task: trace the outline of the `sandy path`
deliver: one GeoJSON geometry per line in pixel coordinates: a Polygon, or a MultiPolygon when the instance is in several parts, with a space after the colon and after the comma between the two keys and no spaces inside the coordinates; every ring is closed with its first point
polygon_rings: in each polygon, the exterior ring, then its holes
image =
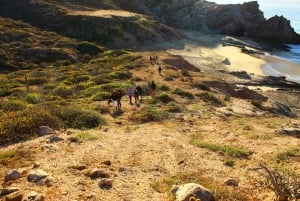
{"type": "Polygon", "coordinates": [[[132,12],[121,10],[103,10],[87,11],[83,11],[69,10],[69,14],[72,15],[84,15],[95,16],[106,17],[115,16],[126,17],[139,16],[139,14],[132,12]]]}

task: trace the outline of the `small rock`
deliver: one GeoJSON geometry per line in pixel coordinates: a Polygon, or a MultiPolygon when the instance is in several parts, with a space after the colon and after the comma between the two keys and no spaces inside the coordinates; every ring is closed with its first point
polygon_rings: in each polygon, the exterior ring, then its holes
{"type": "Polygon", "coordinates": [[[35,161],[32,168],[35,169],[40,167],[40,164],[36,162],[35,161]]]}
{"type": "Polygon", "coordinates": [[[72,143],[79,143],[80,141],[80,139],[75,137],[71,137],[67,139],[72,143]]]}
{"type": "Polygon", "coordinates": [[[48,141],[48,143],[52,143],[60,141],[61,141],[65,140],[57,135],[51,135],[48,139],[47,143],[48,141]]]}
{"type": "Polygon", "coordinates": [[[70,135],[74,133],[72,130],[67,130],[66,133],[68,135],[70,135]]]}
{"type": "Polygon", "coordinates": [[[236,186],[234,187],[238,186],[238,180],[234,178],[230,178],[228,179],[224,182],[224,183],[229,186],[236,186]]]}
{"type": "Polygon", "coordinates": [[[44,171],[40,169],[36,169],[38,170],[32,170],[27,177],[27,180],[30,182],[37,183],[41,181],[43,179],[49,176],[49,174],[44,171]]]}
{"type": "Polygon", "coordinates": [[[92,179],[101,178],[108,178],[111,176],[103,170],[95,168],[96,169],[91,170],[87,175],[88,176],[92,179]]]}
{"type": "Polygon", "coordinates": [[[43,194],[39,194],[39,193],[32,191],[34,192],[30,192],[27,197],[28,201],[44,201],[45,200],[45,196],[43,194]]]}
{"type": "Polygon", "coordinates": [[[102,163],[108,166],[112,166],[110,165],[112,164],[110,160],[105,160],[107,161],[103,161],[102,163]]]}
{"type": "Polygon", "coordinates": [[[43,144],[41,148],[44,150],[50,150],[54,151],[58,150],[58,147],[56,145],[50,144],[44,144],[44,146],[43,144]]]}
{"type": "Polygon", "coordinates": [[[47,126],[41,126],[40,128],[39,135],[41,136],[53,134],[56,134],[56,131],[53,129],[47,126]]]}
{"type": "Polygon", "coordinates": [[[5,196],[5,201],[22,201],[23,197],[23,195],[19,192],[21,191],[16,191],[16,192],[9,194],[5,196]]]}
{"type": "Polygon", "coordinates": [[[9,181],[18,179],[22,177],[22,176],[21,172],[17,171],[19,170],[13,169],[8,172],[7,173],[5,176],[4,181],[7,182],[9,181]]]}
{"type": "Polygon", "coordinates": [[[111,188],[113,183],[113,179],[103,178],[102,178],[99,183],[99,186],[100,188],[109,189],[111,188]]]}
{"type": "Polygon", "coordinates": [[[118,171],[121,172],[125,172],[126,170],[126,168],[124,167],[119,167],[118,171]]]}
{"type": "Polygon", "coordinates": [[[76,165],[74,166],[70,166],[69,168],[73,169],[80,170],[80,171],[85,169],[88,168],[84,165],[76,165]]]}
{"type": "Polygon", "coordinates": [[[19,188],[14,187],[10,187],[8,188],[3,188],[1,191],[0,196],[8,195],[9,194],[19,191],[19,188]]]}

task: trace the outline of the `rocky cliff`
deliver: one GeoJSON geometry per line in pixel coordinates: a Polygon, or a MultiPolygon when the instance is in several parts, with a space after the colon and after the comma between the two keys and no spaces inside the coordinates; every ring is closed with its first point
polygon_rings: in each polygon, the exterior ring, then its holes
{"type": "Polygon", "coordinates": [[[295,32],[286,18],[276,16],[266,20],[263,13],[259,8],[257,1],[240,4],[219,5],[215,3],[202,0],[167,0],[163,1],[153,0],[142,0],[140,1],[135,1],[135,6],[131,5],[120,4],[123,8],[150,15],[157,20],[171,26],[182,29],[190,29],[216,33],[257,38],[268,42],[289,43],[300,43],[300,35],[295,32]]]}

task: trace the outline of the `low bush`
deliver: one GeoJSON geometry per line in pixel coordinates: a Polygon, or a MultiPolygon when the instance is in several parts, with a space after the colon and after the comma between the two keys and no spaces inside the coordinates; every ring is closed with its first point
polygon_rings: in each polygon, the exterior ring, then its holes
{"type": "Polygon", "coordinates": [[[62,86],[64,85],[60,86],[59,86],[54,89],[54,95],[61,96],[59,97],[65,98],[69,98],[73,96],[73,90],[72,88],[68,86],[62,86]]]}
{"type": "Polygon", "coordinates": [[[110,98],[111,94],[112,93],[106,92],[100,92],[96,93],[96,94],[92,96],[91,100],[94,101],[101,101],[108,100],[110,98]]]}
{"type": "Polygon", "coordinates": [[[27,105],[24,101],[20,100],[8,100],[3,103],[1,108],[4,112],[19,111],[26,109],[27,105]]]}
{"type": "Polygon", "coordinates": [[[22,111],[10,112],[3,114],[0,119],[0,145],[10,144],[30,139],[34,137],[38,136],[40,126],[48,126],[54,129],[59,129],[60,126],[58,118],[50,114],[46,109],[38,108],[32,108],[22,111]]]}
{"type": "Polygon", "coordinates": [[[167,94],[165,93],[163,93],[158,96],[157,97],[158,100],[164,103],[168,103],[174,101],[174,99],[167,94]]]}
{"type": "Polygon", "coordinates": [[[62,110],[58,112],[58,116],[64,123],[66,127],[68,127],[80,129],[88,129],[97,127],[100,125],[105,125],[106,123],[105,119],[98,113],[95,111],[78,109],[74,108],[63,108],[62,110]]]}
{"type": "Polygon", "coordinates": [[[252,153],[249,151],[238,147],[227,145],[216,144],[202,141],[196,140],[192,140],[191,143],[192,144],[198,147],[205,148],[213,151],[216,152],[224,154],[224,155],[239,158],[248,158],[252,153]]]}
{"type": "Polygon", "coordinates": [[[146,107],[137,111],[131,115],[129,119],[133,121],[136,121],[141,123],[152,122],[158,122],[167,119],[169,116],[167,112],[163,110],[151,107],[146,107]]]}
{"type": "Polygon", "coordinates": [[[211,104],[215,106],[224,106],[224,103],[220,100],[214,95],[212,93],[206,92],[201,93],[196,95],[198,96],[205,102],[211,104]]]}
{"type": "Polygon", "coordinates": [[[104,51],[104,48],[101,47],[93,43],[85,41],[78,43],[76,49],[82,54],[96,55],[104,51]]]}
{"type": "Polygon", "coordinates": [[[174,102],[171,102],[167,104],[165,109],[167,112],[174,113],[180,113],[184,111],[184,109],[181,105],[174,102]]]}
{"type": "Polygon", "coordinates": [[[26,95],[24,99],[29,103],[32,104],[36,104],[40,102],[40,94],[36,93],[30,93],[26,94],[26,95]]]}
{"type": "Polygon", "coordinates": [[[179,88],[176,88],[173,92],[173,93],[185,98],[192,99],[194,99],[194,95],[191,93],[187,91],[183,90],[179,88]]]}

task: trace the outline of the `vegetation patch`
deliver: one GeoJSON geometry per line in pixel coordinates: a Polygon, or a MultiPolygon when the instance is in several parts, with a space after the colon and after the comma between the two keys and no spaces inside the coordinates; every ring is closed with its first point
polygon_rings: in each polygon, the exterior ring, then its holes
{"type": "Polygon", "coordinates": [[[213,194],[216,200],[236,201],[237,200],[249,200],[249,198],[246,192],[241,192],[237,189],[229,188],[230,187],[225,187],[222,185],[213,184],[216,183],[211,178],[203,176],[208,174],[203,171],[196,171],[194,172],[180,172],[175,175],[171,176],[167,176],[162,178],[160,178],[151,183],[151,187],[155,190],[160,193],[170,192],[170,189],[175,185],[180,185],[188,183],[197,183],[209,189],[213,194]]]}
{"type": "Polygon", "coordinates": [[[233,146],[227,145],[226,145],[215,144],[211,143],[197,140],[193,140],[190,142],[193,146],[194,145],[201,148],[205,148],[222,154],[228,156],[238,158],[249,158],[249,157],[252,153],[249,151],[248,150],[233,146]]]}
{"type": "Polygon", "coordinates": [[[40,108],[31,108],[21,111],[8,112],[1,115],[0,122],[0,146],[5,144],[14,143],[30,139],[39,135],[39,130],[41,126],[48,126],[54,129],[59,129],[59,122],[58,118],[49,113],[47,110],[40,108]]]}
{"type": "Polygon", "coordinates": [[[176,88],[173,92],[173,93],[185,98],[192,99],[194,99],[194,95],[191,93],[187,91],[183,90],[179,88],[176,88]]]}
{"type": "Polygon", "coordinates": [[[291,148],[280,152],[276,154],[275,159],[277,162],[277,163],[279,162],[284,163],[289,162],[289,161],[294,159],[295,160],[299,160],[300,162],[300,148],[291,148]]]}
{"type": "Polygon", "coordinates": [[[141,123],[152,122],[158,122],[167,119],[169,116],[169,114],[165,111],[159,108],[149,107],[145,107],[141,109],[132,114],[130,118],[129,119],[133,121],[136,121],[141,123]]]}
{"type": "Polygon", "coordinates": [[[104,48],[97,45],[93,43],[85,41],[78,43],[76,49],[82,54],[96,55],[104,51],[104,48]]]}
{"type": "Polygon", "coordinates": [[[174,101],[174,99],[167,94],[165,93],[163,93],[158,96],[157,97],[158,100],[164,103],[168,103],[174,101]]]}
{"type": "Polygon", "coordinates": [[[174,102],[170,102],[166,105],[165,109],[167,112],[174,113],[180,113],[184,111],[183,105],[182,107],[181,105],[174,102]]]}
{"type": "Polygon", "coordinates": [[[205,102],[211,104],[215,106],[224,106],[224,103],[220,100],[213,94],[209,92],[205,92],[195,95],[198,96],[205,102]]]}
{"type": "Polygon", "coordinates": [[[73,128],[82,129],[89,129],[97,127],[100,125],[105,125],[106,121],[100,114],[95,111],[78,109],[76,108],[62,108],[60,112],[57,114],[60,119],[64,122],[65,126],[73,128]]]}
{"type": "Polygon", "coordinates": [[[101,136],[97,135],[94,135],[87,132],[82,132],[78,133],[75,137],[81,141],[95,141],[101,139],[101,136]]]}

